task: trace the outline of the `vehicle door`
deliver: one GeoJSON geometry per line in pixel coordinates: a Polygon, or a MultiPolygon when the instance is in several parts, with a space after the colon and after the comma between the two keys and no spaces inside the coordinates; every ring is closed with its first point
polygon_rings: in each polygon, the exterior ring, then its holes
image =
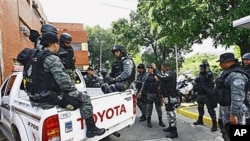
{"type": "Polygon", "coordinates": [[[12,90],[13,91],[12,87],[15,81],[16,77],[16,75],[11,75],[11,76],[7,78],[4,82],[1,87],[1,107],[0,105],[1,113],[1,118],[2,122],[8,126],[10,126],[7,124],[9,124],[11,117],[12,114],[11,113],[10,99],[11,95],[10,95],[12,90]]]}

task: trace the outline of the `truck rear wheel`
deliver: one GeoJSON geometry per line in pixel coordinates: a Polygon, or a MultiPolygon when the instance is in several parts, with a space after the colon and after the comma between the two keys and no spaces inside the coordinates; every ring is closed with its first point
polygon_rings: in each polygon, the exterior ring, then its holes
{"type": "Polygon", "coordinates": [[[12,133],[15,140],[16,141],[21,141],[20,133],[19,132],[17,128],[15,127],[17,126],[13,126],[12,129],[12,133]]]}

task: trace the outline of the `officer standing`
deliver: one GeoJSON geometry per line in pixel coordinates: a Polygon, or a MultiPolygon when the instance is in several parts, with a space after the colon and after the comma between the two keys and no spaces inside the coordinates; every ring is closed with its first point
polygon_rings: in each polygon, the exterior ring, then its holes
{"type": "MultiPolygon", "coordinates": [[[[30,32],[29,38],[33,43],[34,41],[34,48],[37,49],[43,50],[43,46],[40,43],[42,35],[40,35],[38,31],[34,30],[31,29],[30,32]]],[[[57,27],[55,25],[48,23],[46,23],[42,25],[40,30],[41,34],[48,33],[46,32],[51,32],[57,34],[57,27]]]]}
{"type": "Polygon", "coordinates": [[[198,110],[199,116],[197,121],[192,124],[197,125],[203,125],[204,107],[206,104],[208,111],[208,112],[212,120],[212,126],[211,131],[214,132],[217,130],[217,125],[216,114],[214,108],[215,108],[213,104],[211,103],[213,102],[211,90],[213,89],[213,74],[209,68],[209,66],[208,62],[205,62],[199,65],[200,69],[200,72],[198,76],[196,77],[193,90],[195,91],[193,92],[197,92],[197,96],[198,110]]]}
{"type": "Polygon", "coordinates": [[[61,59],[64,66],[72,81],[72,83],[75,83],[76,76],[75,71],[75,62],[76,62],[74,54],[74,50],[72,46],[71,47],[72,37],[70,34],[66,33],[62,33],[60,36],[59,41],[60,41],[59,45],[60,45],[59,51],[58,53],[61,59]]]}
{"type": "Polygon", "coordinates": [[[248,79],[247,74],[240,65],[235,57],[233,53],[223,53],[225,54],[221,54],[219,60],[216,62],[220,62],[220,66],[223,71],[219,78],[216,79],[216,85],[218,89],[218,101],[220,105],[220,108],[222,116],[222,121],[224,130],[222,130],[222,136],[225,141],[230,141],[230,130],[229,128],[230,124],[233,125],[241,125],[242,123],[238,121],[242,121],[243,115],[242,113],[244,113],[246,109],[246,106],[244,102],[245,98],[245,90],[248,79]]]}
{"type": "Polygon", "coordinates": [[[133,60],[128,54],[126,50],[123,46],[118,45],[114,45],[116,46],[112,47],[111,51],[116,60],[112,66],[111,69],[111,73],[106,77],[107,85],[106,83],[101,86],[103,92],[105,93],[109,93],[117,91],[123,91],[129,88],[132,82],[134,81],[135,77],[135,65],[133,60]]]}
{"type": "Polygon", "coordinates": [[[146,120],[147,114],[145,113],[147,113],[146,109],[147,103],[147,98],[146,93],[144,93],[141,95],[139,95],[139,93],[143,84],[145,81],[147,77],[147,74],[144,64],[139,64],[137,67],[137,73],[138,71],[137,78],[134,83],[135,83],[136,88],[137,90],[136,95],[137,93],[137,104],[142,114],[139,121],[141,122],[146,120]]]}
{"type": "MultiPolygon", "coordinates": [[[[244,69],[248,74],[250,77],[250,53],[245,53],[242,57],[242,64],[244,69]]],[[[245,114],[245,123],[246,125],[250,125],[250,92],[249,88],[250,88],[248,85],[248,90],[246,102],[247,109],[248,109],[245,114]]]]}
{"type": "Polygon", "coordinates": [[[153,64],[154,72],[159,79],[160,81],[160,91],[164,98],[165,106],[166,111],[169,124],[169,127],[162,130],[165,132],[167,132],[169,133],[166,137],[170,138],[174,138],[178,137],[176,122],[175,103],[177,102],[176,93],[176,89],[177,77],[176,73],[172,70],[170,64],[166,62],[161,65],[161,72],[158,70],[157,69],[155,64],[153,64]]]}
{"type": "Polygon", "coordinates": [[[59,52],[58,38],[56,34],[49,32],[44,34],[43,33],[41,40],[41,44],[46,48],[43,50],[33,50],[36,52],[32,54],[33,55],[28,57],[30,60],[26,64],[24,71],[24,77],[26,80],[26,87],[31,103],[37,103],[41,105],[49,104],[50,105],[58,105],[63,108],[74,110],[75,109],[80,108],[80,114],[85,120],[87,127],[87,131],[86,136],[90,138],[97,135],[101,135],[105,133],[105,129],[103,128],[100,129],[95,126],[94,118],[92,117],[93,113],[93,108],[90,97],[82,92],[77,90],[75,86],[71,81],[69,76],[66,71],[60,59],[57,55],[58,50],[59,52]]]}
{"type": "Polygon", "coordinates": [[[155,107],[158,115],[159,125],[163,127],[165,127],[165,125],[162,120],[162,111],[160,103],[160,98],[158,94],[158,86],[159,81],[154,72],[153,65],[150,65],[146,68],[148,68],[148,72],[147,77],[143,84],[141,89],[138,95],[139,95],[139,97],[143,96],[146,92],[147,104],[147,126],[150,128],[152,128],[151,119],[151,117],[153,109],[153,104],[155,104],[155,107]]]}
{"type": "Polygon", "coordinates": [[[95,75],[95,70],[94,68],[90,66],[89,68],[88,66],[87,73],[88,74],[84,75],[84,78],[86,85],[87,88],[99,88],[101,87],[101,83],[99,78],[96,76],[95,75]]]}

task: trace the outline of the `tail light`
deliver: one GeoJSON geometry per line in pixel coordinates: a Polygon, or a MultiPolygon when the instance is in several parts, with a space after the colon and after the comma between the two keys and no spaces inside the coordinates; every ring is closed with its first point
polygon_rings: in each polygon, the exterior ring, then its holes
{"type": "Polygon", "coordinates": [[[54,115],[49,117],[44,121],[43,128],[42,137],[42,141],[59,141],[60,139],[60,129],[59,124],[58,115],[54,115]]]}
{"type": "Polygon", "coordinates": [[[133,94],[133,114],[136,114],[136,103],[137,99],[135,94],[133,94]]]}

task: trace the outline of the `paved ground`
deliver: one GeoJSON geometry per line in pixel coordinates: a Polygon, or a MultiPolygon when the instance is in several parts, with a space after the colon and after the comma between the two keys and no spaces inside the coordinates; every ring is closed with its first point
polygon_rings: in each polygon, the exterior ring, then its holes
{"type": "MultiPolygon", "coordinates": [[[[194,119],[195,122],[198,118],[198,113],[197,104],[189,103],[183,103],[180,108],[177,109],[177,113],[182,114],[182,115],[192,119],[194,119]]],[[[211,125],[212,125],[212,121],[208,112],[206,106],[204,107],[205,113],[203,119],[204,124],[211,125]]],[[[217,120],[218,118],[218,112],[219,112],[218,108],[219,107],[215,108],[216,114],[217,120]]]]}
{"type": "MultiPolygon", "coordinates": [[[[147,122],[139,122],[139,117],[141,114],[140,110],[138,108],[137,118],[134,125],[133,125],[129,128],[122,129],[122,130],[118,132],[122,135],[118,138],[112,135],[108,138],[101,140],[102,141],[223,141],[222,137],[221,136],[220,130],[219,130],[215,132],[211,132],[211,125],[206,123],[204,120],[205,124],[206,125],[199,125],[195,126],[194,127],[193,122],[197,120],[195,116],[193,115],[198,115],[196,108],[197,110],[196,104],[183,103],[181,107],[177,109],[178,113],[177,114],[177,124],[179,137],[177,138],[172,139],[168,138],[165,137],[167,133],[162,131],[162,126],[161,128],[158,124],[158,120],[155,108],[154,108],[151,119],[152,117],[151,123],[152,121],[153,128],[148,128],[147,126],[147,122]],[[189,114],[185,114],[186,111],[189,114]]],[[[163,107],[162,108],[163,116],[163,120],[167,125],[167,120],[165,108],[163,107]]],[[[208,114],[206,114],[207,118],[209,118],[208,114]]]]}

